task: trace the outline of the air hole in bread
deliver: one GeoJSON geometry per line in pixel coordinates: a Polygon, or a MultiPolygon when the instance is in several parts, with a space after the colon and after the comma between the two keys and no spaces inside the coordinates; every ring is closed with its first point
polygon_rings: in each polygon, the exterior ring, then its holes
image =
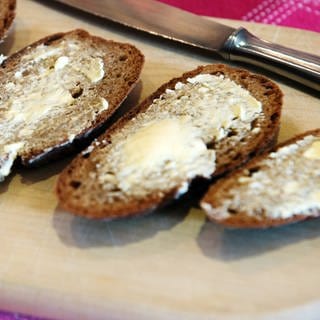
{"type": "Polygon", "coordinates": [[[277,120],[279,116],[279,114],[277,113],[273,113],[275,114],[272,114],[270,118],[272,122],[278,121],[277,120]]]}
{"type": "Polygon", "coordinates": [[[86,159],[90,157],[91,153],[86,153],[82,155],[82,158],[86,159]]]}
{"type": "Polygon", "coordinates": [[[235,161],[240,159],[241,155],[241,153],[238,153],[232,157],[233,161],[234,159],[235,161]]]}
{"type": "Polygon", "coordinates": [[[126,61],[128,58],[128,56],[126,55],[122,55],[119,57],[119,61],[126,61]]]}
{"type": "Polygon", "coordinates": [[[255,173],[258,172],[261,168],[258,166],[251,168],[248,170],[248,176],[252,177],[251,176],[255,173]]]}
{"type": "Polygon", "coordinates": [[[7,27],[8,27],[8,26],[10,23],[11,22],[7,19],[9,18],[5,18],[3,22],[4,26],[7,27]]]}
{"type": "Polygon", "coordinates": [[[207,145],[207,149],[215,149],[216,144],[213,140],[211,143],[210,141],[207,145]]]}
{"type": "Polygon", "coordinates": [[[23,78],[24,77],[29,75],[31,71],[32,70],[24,70],[22,73],[23,78]]]}
{"type": "Polygon", "coordinates": [[[119,192],[123,191],[119,188],[115,187],[110,190],[112,192],[119,192]]]}
{"type": "Polygon", "coordinates": [[[238,134],[236,130],[234,129],[232,129],[228,132],[227,137],[237,136],[236,135],[238,134]]]}
{"type": "Polygon", "coordinates": [[[251,124],[251,129],[254,128],[258,127],[259,119],[256,119],[252,121],[251,124]]]}
{"type": "Polygon", "coordinates": [[[81,87],[74,87],[71,91],[70,89],[70,93],[74,99],[78,98],[82,95],[83,91],[83,88],[81,87]]]}
{"type": "Polygon", "coordinates": [[[75,189],[77,189],[81,186],[81,182],[79,181],[73,180],[70,182],[70,186],[75,189]]]}
{"type": "Polygon", "coordinates": [[[249,155],[249,159],[253,158],[257,155],[258,151],[255,150],[255,151],[250,152],[249,155]]]}
{"type": "Polygon", "coordinates": [[[228,213],[233,214],[233,215],[237,213],[237,210],[236,210],[232,208],[228,208],[227,212],[228,210],[228,213]]]}

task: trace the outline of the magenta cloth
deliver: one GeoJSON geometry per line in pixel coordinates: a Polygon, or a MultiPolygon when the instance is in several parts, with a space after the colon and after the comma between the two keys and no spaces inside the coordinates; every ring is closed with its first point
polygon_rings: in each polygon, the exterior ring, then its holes
{"type": "Polygon", "coordinates": [[[44,320],[46,319],[42,319],[35,317],[27,315],[17,314],[19,313],[13,313],[2,311],[0,311],[0,320],[44,320]]]}
{"type": "MultiPolygon", "coordinates": [[[[320,0],[233,0],[157,0],[198,14],[208,16],[233,19],[286,26],[310,30],[320,32],[320,0]]],[[[0,320],[39,320],[41,319],[30,316],[13,313],[3,312],[0,311],[0,320]]]]}
{"type": "Polygon", "coordinates": [[[279,25],[305,29],[320,32],[320,0],[157,0],[197,14],[215,17],[234,19],[262,23],[279,25]]]}

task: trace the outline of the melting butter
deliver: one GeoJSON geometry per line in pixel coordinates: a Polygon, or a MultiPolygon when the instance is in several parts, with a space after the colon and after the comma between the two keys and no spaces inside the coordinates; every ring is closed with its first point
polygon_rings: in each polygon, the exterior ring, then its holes
{"type": "Polygon", "coordinates": [[[0,158],[0,181],[3,181],[6,176],[9,175],[12,166],[20,150],[23,148],[24,144],[23,142],[16,142],[18,143],[14,143],[4,146],[3,149],[3,154],[0,158]]]}
{"type": "MultiPolygon", "coordinates": [[[[20,68],[13,72],[13,81],[4,84],[6,98],[1,102],[0,138],[2,142],[0,156],[0,180],[8,175],[15,159],[26,142],[28,137],[32,136],[34,131],[42,120],[49,115],[63,114],[64,106],[72,106],[75,100],[70,93],[76,79],[83,79],[83,75],[93,83],[100,81],[104,75],[104,63],[101,58],[90,56],[81,60],[77,60],[77,54],[80,48],[79,44],[61,41],[58,47],[52,47],[41,44],[36,47],[31,49],[29,53],[22,56],[21,61],[20,68]],[[72,68],[72,78],[68,76],[72,68]]],[[[95,107],[98,107],[98,113],[109,108],[108,101],[103,98],[98,98],[95,107]]],[[[69,140],[73,140],[75,135],[73,132],[70,132],[69,140]]],[[[97,116],[97,112],[93,112],[93,118],[97,116]]]]}
{"type": "Polygon", "coordinates": [[[304,152],[303,156],[309,159],[319,159],[320,161],[320,140],[316,140],[318,141],[314,141],[308,149],[304,152]]]}
{"type": "Polygon", "coordinates": [[[163,164],[167,161],[181,163],[187,157],[191,158],[195,155],[200,153],[206,150],[206,146],[202,140],[197,135],[196,130],[191,127],[184,124],[177,119],[166,119],[156,122],[148,123],[141,128],[134,134],[128,137],[123,148],[124,151],[125,165],[137,167],[141,170],[149,170],[163,164]]]}

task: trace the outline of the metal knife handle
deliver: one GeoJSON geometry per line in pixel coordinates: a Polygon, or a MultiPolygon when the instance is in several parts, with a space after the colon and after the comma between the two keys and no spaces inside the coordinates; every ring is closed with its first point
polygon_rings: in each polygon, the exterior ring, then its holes
{"type": "Polygon", "coordinates": [[[243,28],[239,28],[229,37],[225,44],[223,55],[226,59],[237,61],[241,61],[255,65],[271,71],[303,84],[316,90],[320,91],[320,57],[310,54],[302,52],[268,42],[260,39],[256,37],[243,28]]]}

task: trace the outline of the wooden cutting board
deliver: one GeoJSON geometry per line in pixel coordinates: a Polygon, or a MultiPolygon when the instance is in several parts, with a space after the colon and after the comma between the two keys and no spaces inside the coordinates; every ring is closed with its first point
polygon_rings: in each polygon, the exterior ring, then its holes
{"type": "MultiPolygon", "coordinates": [[[[175,204],[145,217],[109,222],[90,221],[72,216],[59,208],[53,191],[57,175],[70,159],[35,170],[17,169],[0,187],[0,309],[18,311],[58,319],[119,319],[123,320],[178,319],[302,319],[318,319],[320,312],[320,219],[272,230],[256,231],[227,230],[207,221],[202,211],[185,203],[175,204]]],[[[165,81],[199,65],[218,61],[213,57],[201,55],[197,52],[151,38],[58,5],[43,2],[23,0],[18,2],[18,10],[15,25],[7,39],[0,47],[2,53],[8,54],[50,33],[82,28],[102,37],[133,43],[145,53],[146,61],[140,84],[125,104],[129,106],[144,98],[165,81]]],[[[280,141],[308,129],[319,127],[320,117],[320,98],[303,88],[270,75],[279,84],[285,93],[280,141]]],[[[265,39],[302,50],[320,55],[320,34],[294,29],[245,23],[240,22],[252,32],[265,39]]],[[[239,21],[223,21],[233,26],[241,26],[239,21]]]]}

